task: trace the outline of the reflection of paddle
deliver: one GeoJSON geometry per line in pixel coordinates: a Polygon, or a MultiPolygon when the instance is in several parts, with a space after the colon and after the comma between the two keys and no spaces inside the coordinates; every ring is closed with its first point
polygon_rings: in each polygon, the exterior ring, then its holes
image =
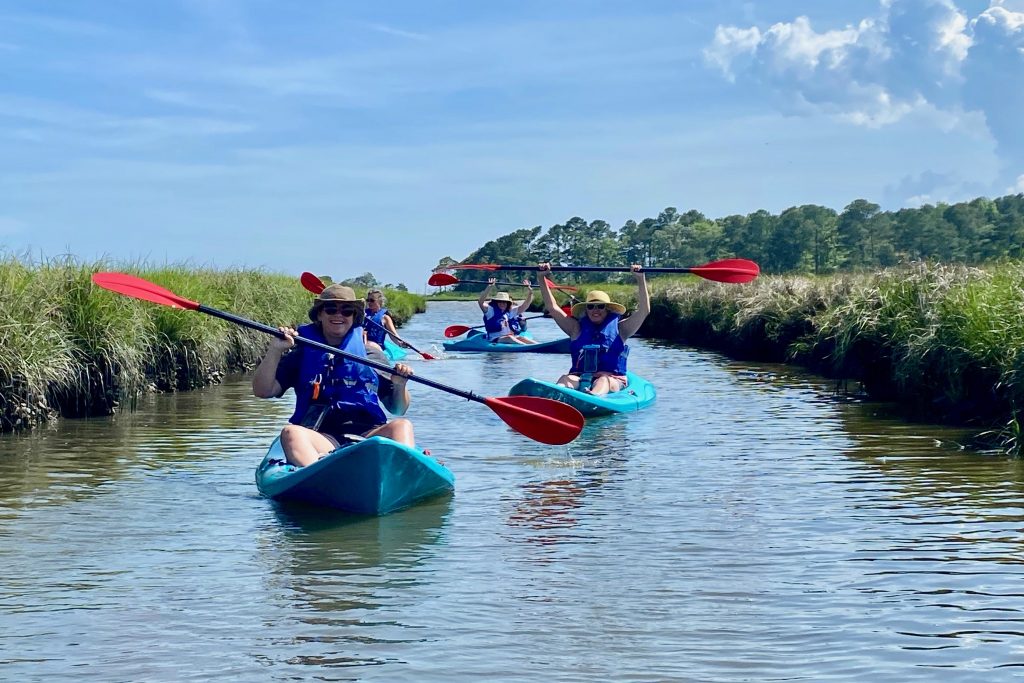
{"type": "MultiPolygon", "coordinates": [[[[536,441],[556,445],[566,444],[578,436],[584,424],[583,415],[574,408],[558,401],[536,397],[519,396],[509,397],[485,397],[436,382],[413,374],[408,379],[486,405],[514,430],[536,441]]],[[[181,297],[168,290],[141,278],[121,273],[106,272],[93,274],[92,281],[99,287],[131,297],[170,307],[196,311],[281,338],[283,334],[276,328],[240,317],[181,297]]],[[[393,367],[302,337],[295,337],[295,342],[321,350],[393,375],[393,367]]]]}
{"type": "MultiPolygon", "coordinates": [[[[751,281],[757,277],[760,269],[755,262],[744,259],[726,259],[694,267],[646,267],[641,270],[645,273],[685,273],[694,274],[705,279],[728,283],[742,283],[751,281]]],[[[469,269],[491,271],[511,270],[520,271],[539,271],[540,267],[536,265],[458,264],[438,269],[444,270],[469,269]]],[[[550,272],[632,272],[632,267],[574,266],[550,266],[550,272]]]]}
{"type": "MultiPolygon", "coordinates": [[[[444,336],[448,338],[453,338],[464,334],[473,329],[479,329],[485,327],[485,325],[468,326],[460,325],[454,325],[447,327],[444,331],[444,336]]],[[[534,316],[523,318],[524,321],[546,317],[542,315],[537,316],[534,316]]]]}
{"type": "MultiPolygon", "coordinates": [[[[439,287],[457,284],[491,284],[487,281],[481,280],[461,280],[452,275],[445,273],[434,273],[428,280],[427,284],[431,286],[435,286],[439,287]]],[[[576,287],[558,285],[548,279],[549,288],[569,292],[574,292],[578,291],[576,287]]],[[[519,283],[499,282],[501,283],[493,283],[497,286],[516,287],[525,287],[526,285],[519,283]]]]}
{"type": "MultiPolygon", "coordinates": [[[[315,294],[321,293],[325,288],[323,282],[314,274],[307,271],[301,274],[300,280],[305,289],[315,294]]],[[[397,335],[393,336],[412,350],[420,355],[426,360],[436,360],[437,358],[427,353],[420,351],[410,343],[397,335]]],[[[388,334],[392,334],[384,326],[371,319],[364,316],[364,321],[369,322],[384,330],[388,334]]]]}

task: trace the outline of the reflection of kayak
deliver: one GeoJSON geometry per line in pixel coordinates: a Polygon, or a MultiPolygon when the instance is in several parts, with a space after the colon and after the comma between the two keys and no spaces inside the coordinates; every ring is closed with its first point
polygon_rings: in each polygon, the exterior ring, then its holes
{"type": "Polygon", "coordinates": [[[397,361],[405,358],[407,354],[407,350],[397,345],[389,337],[385,339],[384,350],[389,361],[397,361]]]}
{"type": "MultiPolygon", "coordinates": [[[[569,353],[570,345],[570,339],[566,337],[557,340],[532,344],[514,344],[498,343],[492,344],[487,338],[485,333],[479,330],[470,330],[465,339],[453,342],[444,342],[444,350],[455,351],[482,352],[521,352],[544,353],[569,353]]],[[[531,337],[529,332],[524,331],[520,336],[531,337]]]]}
{"type": "Polygon", "coordinates": [[[626,388],[618,392],[597,396],[544,381],[531,378],[524,379],[510,389],[509,395],[522,395],[542,397],[557,400],[575,407],[586,417],[636,411],[650,405],[655,401],[656,393],[653,385],[643,378],[632,373],[627,373],[628,383],[626,388]]]}
{"type": "Polygon", "coordinates": [[[420,450],[408,447],[387,438],[376,436],[358,442],[344,445],[312,464],[301,468],[287,463],[279,438],[274,441],[256,472],[256,484],[262,494],[276,500],[298,502],[335,508],[358,514],[383,515],[407,507],[425,499],[451,491],[454,486],[454,476],[448,469],[420,450]]]}

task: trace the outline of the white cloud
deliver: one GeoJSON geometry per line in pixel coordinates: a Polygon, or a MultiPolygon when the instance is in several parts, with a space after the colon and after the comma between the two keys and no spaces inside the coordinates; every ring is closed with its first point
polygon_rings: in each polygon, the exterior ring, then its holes
{"type": "Polygon", "coordinates": [[[840,29],[817,32],[806,15],[767,28],[719,26],[704,55],[707,62],[735,83],[766,88],[776,96],[777,106],[786,113],[802,115],[826,114],[858,126],[875,127],[890,125],[908,116],[922,114],[944,130],[957,125],[974,125],[979,119],[970,113],[980,112],[1012,178],[1024,168],[1024,140],[1019,134],[1024,102],[1024,88],[1012,85],[1024,82],[1024,12],[1012,8],[1020,5],[1024,10],[1024,0],[996,0],[972,21],[952,0],[880,0],[880,13],[840,29]]]}

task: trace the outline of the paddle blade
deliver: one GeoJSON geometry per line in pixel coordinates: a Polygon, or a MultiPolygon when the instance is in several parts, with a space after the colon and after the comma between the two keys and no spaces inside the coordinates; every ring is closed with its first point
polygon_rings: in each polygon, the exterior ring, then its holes
{"type": "Polygon", "coordinates": [[[127,274],[112,272],[99,272],[92,275],[92,282],[102,288],[127,296],[175,308],[190,310],[197,310],[200,304],[177,295],[162,287],[141,278],[127,274]]]}
{"type": "Polygon", "coordinates": [[[726,283],[743,283],[751,281],[759,275],[760,270],[758,264],[746,259],[725,259],[689,269],[690,272],[708,280],[726,283]]]}
{"type": "Polygon", "coordinates": [[[571,442],[581,433],[584,423],[584,417],[577,409],[564,403],[550,399],[531,396],[511,396],[498,398],[490,397],[483,402],[489,407],[507,424],[516,431],[538,442],[554,445],[561,445],[571,442]]]}
{"type": "Polygon", "coordinates": [[[434,356],[428,353],[420,351],[418,351],[419,355],[425,360],[436,360],[438,359],[434,356]]]}
{"type": "Polygon", "coordinates": [[[303,272],[300,277],[300,281],[304,288],[315,294],[320,294],[325,288],[325,286],[319,277],[312,273],[308,272],[303,272]]]}
{"type": "Polygon", "coordinates": [[[550,289],[559,290],[565,292],[575,292],[579,290],[576,287],[570,286],[564,286],[558,285],[548,278],[546,276],[544,279],[550,289]]]}
{"type": "Polygon", "coordinates": [[[431,286],[441,287],[456,284],[460,282],[458,278],[446,273],[435,273],[428,279],[427,284],[431,286]]]}
{"type": "Polygon", "coordinates": [[[460,336],[468,332],[471,328],[467,326],[459,325],[452,325],[444,330],[444,336],[448,338],[452,338],[460,336]]]}

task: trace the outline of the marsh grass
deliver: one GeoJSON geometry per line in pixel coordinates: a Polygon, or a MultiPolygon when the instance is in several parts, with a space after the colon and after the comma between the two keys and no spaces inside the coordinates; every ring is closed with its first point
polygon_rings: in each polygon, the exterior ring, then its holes
{"type": "MultiPolygon", "coordinates": [[[[144,264],[80,263],[69,257],[34,263],[7,255],[0,262],[0,432],[27,427],[59,414],[70,417],[110,414],[117,406],[147,390],[169,391],[196,388],[219,380],[223,373],[253,368],[265,352],[268,336],[209,316],[148,303],[106,291],[92,285],[91,276],[96,271],[114,270],[138,275],[191,300],[271,325],[306,323],[311,296],[294,277],[255,270],[217,270],[187,266],[148,267],[144,264]]],[[[389,304],[398,325],[423,307],[422,298],[403,292],[388,292],[389,304]]]]}
{"type": "Polygon", "coordinates": [[[652,314],[643,328],[643,334],[718,349],[740,358],[802,364],[832,377],[856,380],[871,398],[898,401],[912,416],[989,427],[985,433],[1009,452],[1021,452],[1019,415],[1024,404],[1024,263],[1004,263],[982,269],[955,265],[918,264],[867,274],[845,274],[827,278],[766,276],[746,285],[726,285],[702,281],[652,280],[652,314]]]}

